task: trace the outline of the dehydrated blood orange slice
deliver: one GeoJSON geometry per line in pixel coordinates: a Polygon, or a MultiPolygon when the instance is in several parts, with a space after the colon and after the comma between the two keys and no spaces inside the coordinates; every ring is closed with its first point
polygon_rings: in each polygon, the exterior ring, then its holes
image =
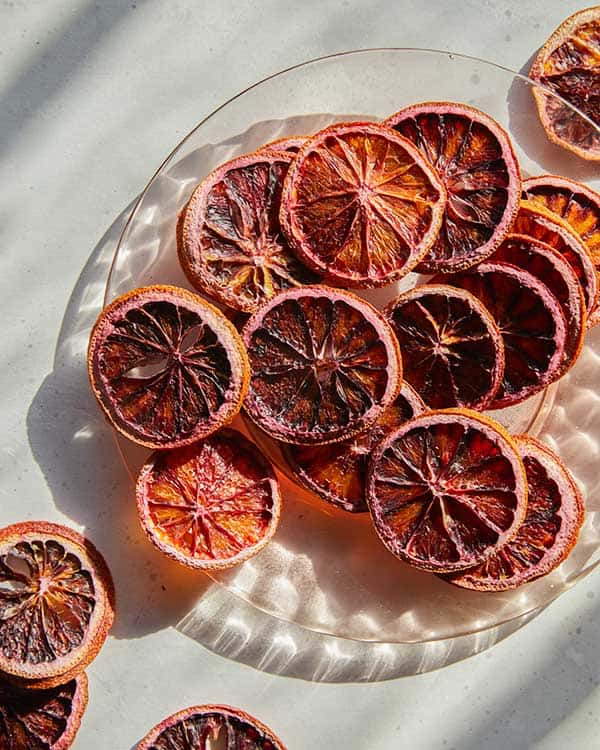
{"type": "Polygon", "coordinates": [[[320,285],[281,293],[251,317],[242,331],[251,363],[250,387],[244,406],[246,413],[268,434],[284,442],[307,444],[334,442],[349,438],[371,426],[398,395],[401,384],[401,362],[398,344],[388,323],[376,309],[353,294],[320,285]]]}
{"type": "Polygon", "coordinates": [[[114,619],[114,592],[112,578],[104,560],[91,542],[67,527],[45,522],[24,522],[0,529],[0,674],[10,683],[28,687],[45,688],[63,684],[83,671],[96,655],[103,644],[114,619]]]}
{"type": "Polygon", "coordinates": [[[394,402],[384,411],[371,428],[353,439],[325,445],[309,446],[283,444],[282,449],[287,463],[297,480],[307,488],[328,502],[349,512],[364,512],[368,510],[365,494],[365,486],[367,466],[372,447],[388,434],[405,422],[425,410],[425,405],[416,392],[405,382],[399,395],[394,402]]]}
{"type": "Polygon", "coordinates": [[[136,492],[139,516],[146,535],[159,550],[186,566],[203,570],[223,569],[242,562],[258,553],[274,535],[279,519],[281,500],[278,482],[274,470],[256,446],[235,430],[224,429],[192,445],[177,449],[155,452],[144,465],[139,475],[136,492]]]}
{"type": "Polygon", "coordinates": [[[243,342],[232,324],[215,308],[193,293],[171,286],[157,285],[137,289],[117,299],[102,311],[93,329],[88,350],[88,370],[93,389],[101,407],[115,428],[135,442],[153,448],[175,447],[187,444],[206,436],[231,420],[241,407],[249,377],[249,366],[243,342]]]}
{"type": "Polygon", "coordinates": [[[469,292],[443,284],[428,284],[410,289],[388,305],[385,312],[399,341],[403,359],[404,377],[415,389],[430,408],[463,406],[480,410],[487,408],[494,398],[501,383],[504,369],[504,346],[501,334],[493,318],[481,302],[469,292]]]}
{"type": "Polygon", "coordinates": [[[428,412],[402,425],[374,449],[369,468],[367,495],[371,515],[380,538],[391,552],[416,567],[435,572],[448,572],[466,568],[483,561],[514,536],[524,518],[527,505],[527,487],[524,467],[513,440],[501,426],[477,413],[463,408],[428,412]]]}
{"type": "MultiPolygon", "coordinates": [[[[600,278],[600,194],[582,184],[566,178],[549,175],[543,175],[525,180],[523,184],[524,196],[528,199],[540,205],[567,222],[584,243],[589,251],[596,270],[597,277],[600,278]]],[[[593,324],[600,322],[600,311],[597,304],[590,318],[593,324]]]]}
{"type": "Polygon", "coordinates": [[[272,731],[259,721],[245,712],[228,706],[216,705],[202,705],[185,709],[169,717],[152,729],[149,733],[137,746],[137,750],[209,750],[217,743],[228,750],[285,750],[284,746],[272,731]]]}
{"type": "Polygon", "coordinates": [[[575,544],[584,519],[584,503],[580,492],[573,478],[557,456],[546,446],[528,435],[515,438],[524,463],[528,485],[528,504],[526,516],[516,535],[480,565],[448,578],[452,582],[462,587],[486,591],[500,591],[514,588],[550,572],[566,559],[575,544]]]}
{"type": "Polygon", "coordinates": [[[279,152],[289,152],[293,154],[297,153],[308,138],[307,136],[289,136],[271,141],[261,147],[261,150],[267,149],[279,152]]]}
{"type": "Polygon", "coordinates": [[[496,397],[490,406],[494,408],[500,408],[520,402],[543,389],[560,376],[561,368],[564,360],[567,334],[565,317],[559,302],[545,285],[528,272],[503,262],[486,262],[472,269],[449,276],[439,276],[434,281],[455,285],[470,291],[486,306],[500,329],[504,341],[505,359],[504,376],[496,397]]]}
{"type": "Polygon", "coordinates": [[[78,731],[88,698],[87,676],[83,673],[76,678],[62,685],[46,690],[27,690],[0,684],[0,747],[4,750],[69,750],[78,731]]]}
{"type": "Polygon", "coordinates": [[[508,232],[518,209],[521,185],[519,165],[508,136],[496,121],[480,110],[463,104],[446,102],[426,102],[407,107],[388,118],[385,123],[413,142],[438,171],[446,188],[448,197],[444,218],[438,237],[417,270],[424,273],[453,272],[472,266],[489,256],[508,232]]]}
{"type": "Polygon", "coordinates": [[[566,259],[550,246],[524,235],[510,234],[492,256],[491,261],[502,261],[513,265],[530,273],[544,283],[560,304],[566,320],[566,337],[563,360],[560,369],[560,375],[564,374],[576,361],[583,346],[586,323],[585,303],[582,289],[574,272],[566,259]]]}
{"type": "Polygon", "coordinates": [[[391,129],[372,122],[334,124],[307,140],[298,153],[286,176],[281,205],[281,225],[298,257],[336,286],[373,287],[389,284],[408,273],[425,254],[438,233],[445,202],[445,191],[435,171],[414,146],[391,129]]]}
{"type": "Polygon", "coordinates": [[[558,97],[548,95],[541,87],[533,89],[541,121],[550,139],[585,159],[596,161],[600,159],[600,5],[577,12],[564,21],[543,46],[534,61],[529,74],[532,79],[551,89],[558,97]],[[574,106],[591,121],[586,120],[568,106],[565,101],[574,106]]]}
{"type": "Polygon", "coordinates": [[[183,211],[178,236],[178,254],[183,270],[193,286],[224,304],[241,311],[250,312],[281,290],[315,281],[315,276],[298,261],[281,230],[279,216],[283,180],[294,157],[292,153],[271,151],[272,144],[267,148],[239,157],[220,166],[206,177],[197,188],[183,211]]]}
{"type": "Polygon", "coordinates": [[[583,291],[586,309],[588,316],[597,303],[598,287],[594,265],[590,254],[582,240],[567,223],[556,214],[552,213],[540,204],[532,200],[522,200],[511,232],[527,236],[551,246],[561,254],[571,266],[577,277],[583,291]]]}

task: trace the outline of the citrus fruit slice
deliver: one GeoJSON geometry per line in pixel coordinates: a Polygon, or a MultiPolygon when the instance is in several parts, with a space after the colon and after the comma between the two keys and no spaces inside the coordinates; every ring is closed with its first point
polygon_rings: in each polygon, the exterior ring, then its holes
{"type": "Polygon", "coordinates": [[[374,525],[384,545],[395,555],[418,568],[435,572],[448,572],[466,568],[483,561],[514,536],[524,518],[527,505],[527,487],[524,467],[513,439],[501,426],[475,412],[463,408],[427,412],[404,424],[382,441],[373,451],[368,473],[367,498],[374,525]]]}
{"type": "Polygon", "coordinates": [[[374,307],[352,294],[322,286],[313,286],[281,293],[251,317],[242,331],[251,363],[250,387],[244,406],[246,413],[266,433],[284,442],[307,444],[334,442],[349,438],[371,426],[398,395],[401,385],[401,362],[398,344],[388,323],[374,307]]]}
{"type": "Polygon", "coordinates": [[[24,522],[0,529],[0,674],[11,684],[29,687],[46,688],[65,683],[80,673],[95,657],[105,640],[114,618],[114,590],[111,575],[102,556],[87,539],[67,527],[45,522],[24,522]]]}
{"type": "Polygon", "coordinates": [[[231,420],[241,407],[249,377],[248,361],[242,340],[232,324],[214,307],[195,294],[172,286],[157,285],[136,289],[117,299],[102,311],[92,331],[88,352],[88,368],[93,390],[100,405],[115,428],[131,440],[151,448],[175,447],[187,444],[206,436],[231,420]]]}
{"type": "Polygon", "coordinates": [[[557,456],[546,446],[530,436],[515,437],[525,467],[528,485],[528,504],[526,516],[516,535],[482,564],[447,579],[461,587],[487,591],[500,591],[514,588],[550,572],[566,559],[577,540],[584,518],[584,503],[580,492],[573,478],[557,456]]]}
{"type": "Polygon", "coordinates": [[[267,149],[279,152],[289,152],[293,154],[297,153],[308,138],[308,136],[289,136],[271,141],[261,147],[261,150],[267,149]]]}
{"type": "Polygon", "coordinates": [[[557,93],[558,97],[548,95],[541,87],[533,89],[541,121],[550,139],[587,160],[600,161],[600,5],[573,14],[560,25],[540,50],[531,67],[529,77],[557,93]],[[565,102],[571,104],[587,117],[588,121],[572,110],[565,102]]]}
{"type": "Polygon", "coordinates": [[[138,478],[136,490],[139,517],[143,528],[149,539],[159,550],[182,564],[195,569],[208,570],[223,569],[242,562],[258,553],[274,535],[279,519],[281,500],[278,482],[273,469],[256,446],[235,430],[224,429],[193,445],[171,450],[156,451],[143,466],[138,478]]]}
{"type": "Polygon", "coordinates": [[[297,480],[308,489],[330,503],[346,511],[353,512],[364,512],[368,510],[365,494],[365,485],[367,465],[372,447],[386,435],[405,422],[425,410],[425,406],[416,392],[405,382],[398,397],[381,415],[369,430],[357,436],[353,439],[325,445],[309,446],[283,444],[282,449],[287,463],[297,480]]]}
{"type": "MultiPolygon", "coordinates": [[[[590,188],[573,180],[566,178],[549,175],[543,175],[525,180],[523,184],[524,197],[547,209],[552,213],[565,220],[585,244],[590,254],[596,270],[597,278],[600,278],[600,195],[590,188]]],[[[597,304],[589,319],[594,324],[600,321],[600,311],[597,304]]]]}
{"type": "Polygon", "coordinates": [[[432,408],[463,406],[479,410],[487,408],[494,398],[501,384],[504,368],[504,346],[501,334],[493,318],[481,302],[469,292],[443,284],[429,284],[410,289],[388,305],[385,312],[399,341],[403,359],[404,378],[413,386],[427,405],[432,408]]]}
{"type": "Polygon", "coordinates": [[[138,744],[137,750],[210,750],[217,741],[219,746],[231,750],[285,750],[284,746],[271,730],[259,721],[245,712],[228,706],[216,705],[203,705],[185,709],[167,718],[151,730],[147,736],[138,744]]]}
{"type": "Polygon", "coordinates": [[[305,143],[298,153],[285,178],[281,207],[281,225],[298,257],[336,286],[375,287],[392,283],[410,271],[427,251],[439,232],[445,200],[445,192],[437,174],[414,146],[391,129],[372,122],[335,124],[319,132],[305,143]]]}
{"type": "Polygon", "coordinates": [[[545,285],[530,273],[503,262],[487,262],[465,272],[435,278],[434,282],[443,282],[463,288],[475,295],[488,309],[500,330],[504,342],[505,364],[503,379],[497,394],[489,408],[501,408],[518,403],[541,390],[559,377],[564,360],[567,334],[565,317],[559,302],[545,285]]]}
{"type": "Polygon", "coordinates": [[[518,209],[521,185],[519,165],[508,136],[496,121],[483,112],[465,104],[445,102],[427,102],[410,106],[392,115],[384,122],[414,143],[437,170],[446,188],[448,199],[440,232],[425,258],[419,263],[417,270],[424,273],[451,272],[465,269],[487,258],[508,232],[518,209]]]}
{"type": "Polygon", "coordinates": [[[490,260],[506,262],[530,273],[544,283],[560,304],[566,321],[566,337],[563,360],[560,369],[560,375],[564,374],[576,361],[583,346],[586,323],[585,303],[582,289],[575,273],[565,258],[550,246],[524,235],[509,234],[490,260]]]}
{"type": "Polygon", "coordinates": [[[197,188],[183,211],[178,239],[179,260],[188,279],[195,288],[228,306],[246,312],[252,312],[262,303],[284,289],[315,281],[315,276],[302,265],[290,249],[280,227],[279,214],[283,181],[294,155],[283,151],[276,152],[264,147],[256,152],[239,157],[220,166],[206,177],[197,188]]]}
{"type": "Polygon", "coordinates": [[[583,290],[586,309],[588,316],[597,303],[598,293],[598,285],[594,265],[590,254],[582,240],[567,223],[556,214],[552,213],[540,204],[532,200],[522,200],[511,233],[525,235],[549,245],[559,252],[568,262],[573,269],[583,290]]]}

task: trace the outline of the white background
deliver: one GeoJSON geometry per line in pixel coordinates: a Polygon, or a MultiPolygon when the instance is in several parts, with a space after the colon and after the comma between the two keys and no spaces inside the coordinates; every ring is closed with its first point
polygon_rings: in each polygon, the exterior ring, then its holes
{"type": "Polygon", "coordinates": [[[197,702],[224,702],[243,707],[274,728],[291,750],[326,748],[333,750],[508,750],[600,747],[600,648],[600,577],[592,576],[563,597],[529,625],[489,651],[433,673],[374,684],[332,685],[274,676],[221,656],[171,628],[207,586],[202,580],[165,562],[143,539],[137,525],[130,481],[122,468],[111,437],[88,393],[81,344],[95,315],[119,223],[115,223],[165,155],[188,130],[220,103],[256,80],[302,60],[337,51],[368,46],[420,46],[446,49],[486,58],[519,70],[563,18],[580,7],[570,0],[509,1],[505,0],[380,0],[376,2],[309,0],[218,1],[146,0],[79,2],[48,0],[4,0],[0,4],[0,362],[0,523],[37,518],[63,521],[86,532],[103,550],[115,574],[120,608],[113,634],[90,670],[90,703],[74,747],[83,750],[129,750],[152,726],[169,713],[197,702]]]}

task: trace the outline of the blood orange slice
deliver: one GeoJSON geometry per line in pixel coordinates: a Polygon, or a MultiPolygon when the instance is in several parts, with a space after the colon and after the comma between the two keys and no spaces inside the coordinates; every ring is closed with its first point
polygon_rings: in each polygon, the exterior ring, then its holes
{"type": "Polygon", "coordinates": [[[322,286],[313,286],[281,293],[255,313],[243,329],[243,337],[248,349],[251,365],[250,387],[244,406],[247,414],[268,434],[284,442],[307,444],[334,442],[349,438],[370,427],[398,395],[401,384],[401,362],[398,344],[388,323],[374,307],[352,294],[322,286]]]}
{"type": "Polygon", "coordinates": [[[367,495],[371,515],[382,542],[394,554],[418,568],[435,572],[447,572],[463,569],[483,561],[513,537],[525,517],[527,502],[527,487],[524,467],[513,440],[501,426],[475,412],[463,408],[428,412],[404,424],[380,443],[374,450],[369,467],[367,495]]]}
{"type": "Polygon", "coordinates": [[[6,750],[69,750],[78,731],[88,698],[87,676],[83,673],[68,683],[48,690],[24,690],[0,684],[0,747],[6,750]]]}
{"type": "Polygon", "coordinates": [[[448,578],[452,582],[462,587],[486,591],[500,591],[514,588],[550,572],[566,559],[575,544],[584,519],[584,503],[580,492],[573,478],[555,454],[546,446],[528,435],[515,438],[525,466],[528,485],[528,504],[526,516],[516,535],[506,544],[480,565],[448,578]]]}
{"type": "Polygon", "coordinates": [[[102,311],[93,329],[88,350],[88,370],[93,389],[100,405],[115,428],[131,440],[151,448],[175,447],[188,444],[209,434],[231,420],[241,407],[249,377],[249,366],[243,342],[232,324],[215,308],[193,293],[171,286],[156,285],[135,290],[117,299],[102,311]]]}
{"type": "Polygon", "coordinates": [[[292,153],[275,152],[268,148],[235,159],[220,166],[205,178],[195,191],[183,212],[178,237],[178,253],[183,270],[193,286],[224,304],[241,311],[250,312],[281,290],[315,281],[315,276],[302,265],[291,251],[278,223],[283,180],[294,157],[292,153]]]}
{"type": "Polygon", "coordinates": [[[220,746],[229,750],[285,750],[284,746],[271,730],[259,721],[245,712],[228,706],[216,705],[203,705],[185,709],[169,717],[152,729],[149,733],[137,746],[137,750],[210,750],[218,741],[220,746]]]}
{"type": "Polygon", "coordinates": [[[502,380],[504,368],[504,346],[501,334],[491,315],[480,301],[467,291],[442,284],[417,286],[390,303],[385,312],[399,341],[404,363],[404,377],[415,389],[430,408],[464,406],[480,410],[487,408],[494,398],[502,380]]]}
{"type": "Polygon", "coordinates": [[[594,265],[590,254],[582,240],[567,223],[557,215],[552,213],[534,200],[523,200],[511,231],[516,234],[525,235],[549,245],[559,252],[571,266],[576,275],[584,293],[586,311],[588,316],[597,303],[598,287],[594,265]]]}
{"type": "Polygon", "coordinates": [[[144,465],[138,478],[136,491],[139,517],[149,539],[159,550],[186,566],[203,570],[223,569],[242,562],[258,553],[274,535],[279,520],[281,501],[278,482],[273,469],[256,446],[235,430],[223,429],[218,433],[192,445],[172,450],[155,452],[144,465]]]}
{"type": "Polygon", "coordinates": [[[304,144],[308,138],[308,136],[289,136],[271,141],[264,145],[261,150],[267,149],[279,152],[289,152],[293,154],[296,154],[304,144]]]}
{"type": "Polygon", "coordinates": [[[508,232],[518,209],[521,185],[519,165],[508,136],[496,121],[480,110],[460,103],[438,102],[427,102],[407,107],[388,118],[385,123],[413,142],[438,171],[447,190],[448,200],[440,232],[429,253],[416,269],[424,273],[451,272],[465,269],[483,260],[491,254],[508,232]]]}
{"type": "Polygon", "coordinates": [[[560,304],[566,321],[566,339],[563,359],[560,369],[560,375],[564,374],[576,361],[583,346],[586,323],[585,303],[582,289],[574,272],[566,259],[550,246],[524,235],[510,234],[492,256],[492,261],[502,261],[527,271],[544,283],[560,304]]]}
{"type": "Polygon", "coordinates": [[[560,98],[548,95],[542,88],[533,89],[541,121],[550,139],[556,143],[572,151],[584,159],[596,161],[600,160],[600,5],[575,13],[564,21],[543,46],[535,59],[530,71],[530,77],[556,93],[560,98]],[[583,118],[566,105],[565,101],[570,103],[586,116],[589,120],[583,118]]]}
{"type": "Polygon", "coordinates": [[[559,302],[544,284],[528,272],[503,262],[486,262],[473,269],[450,276],[439,276],[434,281],[448,283],[466,289],[476,296],[488,309],[500,330],[504,341],[505,365],[503,380],[496,397],[490,408],[500,408],[520,402],[544,388],[559,377],[564,359],[567,336],[565,317],[559,302]]]}
{"type": "Polygon", "coordinates": [[[424,411],[426,407],[416,392],[405,382],[399,395],[391,406],[386,409],[369,430],[350,440],[325,445],[307,446],[283,444],[282,448],[284,456],[296,479],[308,489],[330,503],[346,511],[353,512],[364,512],[368,510],[365,494],[365,486],[367,466],[372,447],[388,434],[408,420],[424,411]]]}
{"type": "Polygon", "coordinates": [[[284,185],[281,208],[281,225],[298,257],[336,286],[375,287],[391,283],[409,272],[428,250],[439,230],[445,201],[445,191],[436,173],[416,148],[394,131],[379,124],[358,122],[333,125],[319,132],[305,143],[288,172],[284,185]]]}
{"type": "MultiPolygon", "coordinates": [[[[523,184],[524,196],[535,203],[540,205],[567,222],[584,243],[589,251],[596,270],[597,277],[600,278],[600,195],[588,187],[570,179],[549,175],[543,175],[525,180],[523,184]]],[[[600,311],[597,304],[589,319],[594,324],[600,321],[600,311]]]]}
{"type": "Polygon", "coordinates": [[[10,683],[28,687],[47,688],[66,683],[73,677],[81,673],[97,654],[105,640],[114,618],[114,590],[111,575],[102,556],[87,539],[67,527],[44,522],[24,522],[0,529],[0,673],[10,683]]]}

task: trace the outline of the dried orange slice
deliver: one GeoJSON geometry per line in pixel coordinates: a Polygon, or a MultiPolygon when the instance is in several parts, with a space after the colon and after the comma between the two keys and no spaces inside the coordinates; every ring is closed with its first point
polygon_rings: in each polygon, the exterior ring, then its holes
{"type": "Polygon", "coordinates": [[[114,590],[111,575],[102,556],[87,539],[67,527],[45,522],[24,522],[0,529],[0,674],[11,684],[39,688],[47,688],[66,683],[73,677],[81,673],[97,654],[105,640],[114,618],[114,590]]]}
{"type": "Polygon", "coordinates": [[[136,491],[139,517],[149,539],[159,550],[186,566],[203,570],[223,569],[240,563],[257,554],[274,535],[279,520],[281,501],[278,481],[272,467],[256,446],[235,430],[225,429],[191,446],[153,453],[142,469],[138,478],[136,491]]]}
{"type": "MultiPolygon", "coordinates": [[[[590,188],[573,180],[551,175],[543,175],[525,180],[523,184],[524,197],[533,202],[540,205],[567,222],[587,247],[595,267],[597,276],[600,281],[600,195],[590,188]]],[[[591,323],[595,324],[600,321],[600,311],[597,304],[590,318],[591,323]]]]}
{"type": "Polygon", "coordinates": [[[394,554],[415,567],[435,572],[449,572],[466,568],[483,561],[513,537],[524,519],[527,506],[527,487],[524,467],[514,441],[502,427],[484,416],[466,409],[452,409],[428,412],[404,424],[380,443],[373,452],[369,469],[367,496],[370,510],[377,532],[386,547],[394,554]]]}
{"type": "Polygon", "coordinates": [[[346,511],[353,512],[364,512],[368,510],[365,494],[365,486],[367,466],[372,447],[388,434],[405,422],[425,410],[425,405],[416,392],[405,382],[399,395],[391,406],[385,410],[370,429],[350,440],[325,445],[309,446],[282,444],[282,450],[287,463],[297,480],[308,489],[330,503],[346,511]]]}
{"type": "Polygon", "coordinates": [[[172,286],[157,285],[137,289],[117,299],[102,311],[92,331],[88,353],[88,371],[96,398],[113,426],[131,440],[151,448],[175,447],[188,444],[209,434],[230,421],[240,409],[247,388],[249,369],[245,348],[237,331],[221,312],[195,294],[172,286]]]}
{"type": "Polygon", "coordinates": [[[539,82],[559,96],[550,96],[538,87],[533,89],[541,121],[550,139],[587,160],[600,161],[600,5],[573,14],[563,22],[542,47],[534,61],[529,74],[532,79],[539,82]],[[571,104],[587,117],[589,122],[566,105],[565,101],[571,104]]]}
{"type": "Polygon", "coordinates": [[[504,366],[504,343],[498,327],[484,305],[469,292],[443,284],[429,284],[410,289],[388,305],[385,312],[399,341],[403,359],[404,377],[415,389],[430,408],[465,407],[481,410],[487,408],[494,398],[502,381],[504,366]]]}
{"type": "Polygon", "coordinates": [[[266,149],[279,152],[289,152],[293,154],[296,154],[307,140],[308,136],[289,136],[271,141],[261,147],[261,150],[266,149]]]}
{"type": "Polygon", "coordinates": [[[483,260],[491,254],[508,232],[518,209],[521,185],[520,170],[509,137],[497,122],[480,110],[463,104],[446,102],[426,102],[410,106],[392,115],[384,122],[414,143],[437,170],[447,190],[448,200],[440,233],[424,259],[419,263],[417,270],[424,273],[447,273],[465,269],[483,260]]]}
{"type": "Polygon", "coordinates": [[[237,310],[252,312],[281,290],[315,281],[316,277],[303,266],[292,252],[281,230],[279,216],[283,180],[295,155],[283,151],[273,152],[271,143],[268,148],[239,157],[220,166],[206,177],[197,188],[183,211],[178,238],[179,259],[186,276],[196,289],[237,310]]]}
{"type": "Polygon", "coordinates": [[[466,289],[479,299],[491,313],[503,337],[505,354],[505,366],[503,379],[496,397],[489,407],[500,408],[520,402],[543,389],[559,377],[564,360],[567,339],[566,320],[560,304],[545,284],[528,272],[503,262],[488,262],[464,272],[435,278],[433,282],[443,282],[466,289]]]}
{"type": "Polygon", "coordinates": [[[557,215],[552,213],[540,204],[532,200],[522,200],[511,233],[525,235],[549,245],[559,252],[571,266],[576,275],[583,290],[587,315],[588,316],[597,303],[598,293],[598,287],[595,269],[591,256],[584,243],[569,225],[557,215]]]}
{"type": "Polygon", "coordinates": [[[398,395],[401,385],[401,362],[398,344],[388,323],[374,307],[351,293],[322,286],[313,286],[281,293],[251,317],[242,331],[251,363],[250,387],[244,406],[246,413],[266,433],[284,442],[303,444],[325,443],[348,439],[371,426],[398,395]]]}
{"type": "Polygon", "coordinates": [[[560,304],[566,321],[566,339],[563,359],[560,369],[560,375],[564,374],[575,362],[582,350],[586,328],[585,302],[582,289],[575,273],[565,258],[550,246],[524,235],[509,234],[490,260],[506,262],[528,272],[543,282],[560,304]]]}
{"type": "Polygon", "coordinates": [[[88,684],[86,675],[83,673],[66,684],[45,690],[23,690],[0,683],[0,747],[6,750],[69,750],[78,731],[88,700],[88,684]]]}
{"type": "Polygon", "coordinates": [[[374,287],[389,284],[408,273],[429,249],[439,230],[445,201],[445,191],[435,171],[414,146],[391,129],[372,122],[335,124],[319,132],[305,143],[298,153],[286,176],[281,205],[281,225],[298,257],[335,286],[374,287]]]}
{"type": "Polygon", "coordinates": [[[185,709],[167,718],[151,730],[147,736],[138,744],[137,750],[211,750],[218,741],[219,746],[231,750],[285,750],[284,746],[272,731],[259,721],[245,712],[228,706],[218,705],[202,705],[185,709]]]}
{"type": "Polygon", "coordinates": [[[514,588],[549,573],[564,561],[576,543],[584,518],[584,503],[580,492],[573,478],[557,456],[546,446],[530,436],[515,437],[525,467],[528,485],[528,504],[526,516],[516,535],[480,565],[448,578],[452,582],[462,587],[486,591],[501,591],[514,588]]]}

